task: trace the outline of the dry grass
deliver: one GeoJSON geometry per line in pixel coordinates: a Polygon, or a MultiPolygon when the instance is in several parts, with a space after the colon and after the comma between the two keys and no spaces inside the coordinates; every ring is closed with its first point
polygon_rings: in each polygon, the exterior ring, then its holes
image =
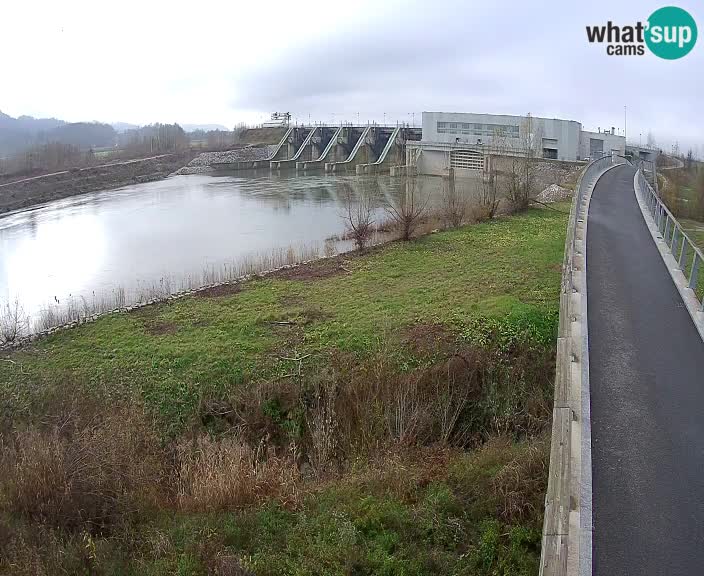
{"type": "Polygon", "coordinates": [[[101,413],[85,405],[75,404],[68,409],[49,415],[44,422],[22,426],[1,435],[2,448],[1,463],[4,473],[0,482],[0,504],[3,510],[21,518],[69,531],[87,531],[91,533],[103,533],[142,510],[160,504],[164,475],[164,455],[159,448],[159,442],[143,415],[131,409],[114,409],[109,413],[101,413]]]}
{"type": "Polygon", "coordinates": [[[255,448],[234,435],[215,440],[203,434],[193,440],[180,442],[176,449],[178,463],[177,476],[177,503],[182,510],[203,511],[237,508],[270,498],[279,498],[284,501],[294,502],[299,492],[300,476],[294,461],[289,456],[279,457],[269,450],[263,440],[255,448]]]}
{"type": "Polygon", "coordinates": [[[549,438],[546,434],[540,441],[527,446],[501,469],[493,480],[493,489],[500,502],[500,515],[506,522],[517,522],[536,516],[536,512],[543,508],[549,465],[549,438]]]}

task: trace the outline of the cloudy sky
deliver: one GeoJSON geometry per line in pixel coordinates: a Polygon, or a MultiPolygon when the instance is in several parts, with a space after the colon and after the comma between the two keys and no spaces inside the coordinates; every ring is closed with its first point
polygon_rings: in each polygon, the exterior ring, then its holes
{"type": "MultiPolygon", "coordinates": [[[[0,22],[0,110],[11,115],[53,116],[72,121],[216,123],[261,122],[273,111],[290,111],[298,121],[382,120],[419,122],[421,110],[531,114],[580,120],[587,129],[615,126],[622,131],[626,105],[629,141],[652,132],[662,146],[678,139],[681,147],[696,145],[704,156],[704,37],[687,57],[674,61],[662,60],[649,53],[641,57],[609,57],[603,45],[588,45],[584,26],[603,24],[609,19],[622,26],[643,21],[656,9],[670,3],[646,1],[472,1],[357,0],[353,2],[323,1],[197,1],[123,0],[111,3],[82,0],[4,0],[0,22]]],[[[704,6],[699,0],[681,0],[676,4],[688,10],[703,30],[704,6]]]]}

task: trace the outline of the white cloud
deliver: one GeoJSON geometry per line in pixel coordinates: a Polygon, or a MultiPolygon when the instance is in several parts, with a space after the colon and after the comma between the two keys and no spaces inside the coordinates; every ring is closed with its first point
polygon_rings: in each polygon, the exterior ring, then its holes
{"type": "MultiPolygon", "coordinates": [[[[589,127],[623,125],[623,105],[628,105],[630,135],[652,130],[661,141],[680,140],[685,146],[701,143],[704,125],[698,105],[703,86],[704,40],[684,60],[671,62],[652,57],[607,57],[603,47],[587,44],[584,26],[612,21],[625,24],[644,19],[662,3],[569,2],[541,1],[526,3],[441,0],[436,3],[362,0],[352,3],[317,0],[308,2],[144,1],[131,0],[110,4],[89,1],[7,0],[0,21],[0,54],[4,55],[0,80],[0,109],[14,115],[55,116],[69,120],[99,120],[144,123],[160,121],[189,123],[259,121],[275,109],[288,109],[300,120],[367,119],[407,120],[412,112],[431,109],[534,114],[577,119],[589,127]]],[[[691,0],[678,3],[702,23],[700,4],[691,0]]]]}

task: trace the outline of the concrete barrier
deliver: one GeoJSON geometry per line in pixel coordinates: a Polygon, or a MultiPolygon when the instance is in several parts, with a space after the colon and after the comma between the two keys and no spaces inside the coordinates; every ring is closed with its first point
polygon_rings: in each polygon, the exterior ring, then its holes
{"type": "Polygon", "coordinates": [[[540,576],[592,576],[591,442],[586,271],[586,247],[587,219],[592,191],[601,175],[624,161],[605,157],[590,163],[582,172],[578,180],[571,207],[565,243],[560,301],[549,478],[545,504],[540,572],[540,576]]]}

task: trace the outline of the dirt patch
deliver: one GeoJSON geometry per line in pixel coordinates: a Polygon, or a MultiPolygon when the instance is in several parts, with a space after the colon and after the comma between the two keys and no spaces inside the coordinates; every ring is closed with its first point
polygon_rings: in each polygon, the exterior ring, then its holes
{"type": "Polygon", "coordinates": [[[403,339],[406,345],[416,354],[424,356],[442,353],[446,354],[451,352],[454,347],[455,338],[451,331],[445,326],[441,324],[417,324],[407,328],[404,332],[403,339]]]}
{"type": "Polygon", "coordinates": [[[225,284],[201,290],[195,293],[195,296],[201,298],[215,298],[224,297],[236,294],[242,291],[242,286],[238,283],[234,283],[230,284],[225,284]]]}
{"type": "Polygon", "coordinates": [[[171,322],[153,321],[145,324],[145,329],[148,334],[153,335],[166,335],[175,333],[178,329],[176,325],[171,322]]]}
{"type": "Polygon", "coordinates": [[[275,278],[289,280],[307,281],[321,279],[350,273],[350,269],[346,265],[346,261],[341,258],[330,258],[318,260],[307,264],[302,264],[297,266],[276,271],[269,276],[275,278]]]}

